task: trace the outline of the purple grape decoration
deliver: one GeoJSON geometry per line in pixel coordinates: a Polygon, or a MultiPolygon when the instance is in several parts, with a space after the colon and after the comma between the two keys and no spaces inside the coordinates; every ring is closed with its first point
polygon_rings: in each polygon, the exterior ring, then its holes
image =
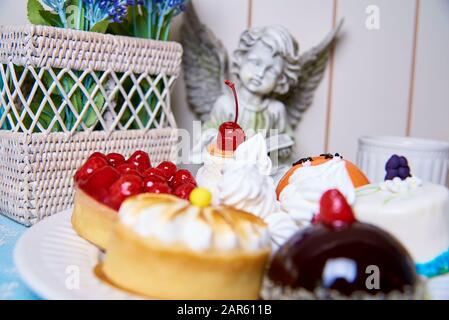
{"type": "Polygon", "coordinates": [[[385,180],[392,180],[397,177],[401,179],[401,180],[405,180],[407,177],[411,177],[410,170],[407,159],[404,156],[392,155],[385,165],[386,173],[385,180]]]}

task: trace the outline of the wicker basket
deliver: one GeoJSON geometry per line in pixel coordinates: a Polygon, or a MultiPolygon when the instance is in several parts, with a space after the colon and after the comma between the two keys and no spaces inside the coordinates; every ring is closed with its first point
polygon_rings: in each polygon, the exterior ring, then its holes
{"type": "Polygon", "coordinates": [[[0,212],[5,215],[26,225],[31,225],[45,217],[70,207],[73,200],[73,174],[92,152],[118,152],[128,156],[137,148],[149,152],[153,163],[176,159],[178,136],[176,125],[170,106],[170,89],[179,72],[183,48],[178,43],[155,41],[39,26],[8,27],[3,25],[0,29],[0,131],[0,212]]]}

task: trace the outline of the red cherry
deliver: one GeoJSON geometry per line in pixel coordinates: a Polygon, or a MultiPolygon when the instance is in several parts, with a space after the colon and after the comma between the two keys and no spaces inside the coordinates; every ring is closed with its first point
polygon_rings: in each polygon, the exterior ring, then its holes
{"type": "Polygon", "coordinates": [[[107,158],[103,153],[99,152],[95,152],[91,154],[88,159],[99,157],[100,158],[104,158],[102,159],[107,160],[107,158]]]}
{"type": "Polygon", "coordinates": [[[125,163],[125,159],[124,156],[118,153],[109,153],[106,157],[108,161],[108,162],[111,166],[116,167],[120,166],[120,165],[125,163]]]}
{"type": "Polygon", "coordinates": [[[139,172],[142,172],[151,167],[151,164],[149,156],[146,152],[139,150],[137,152],[136,150],[126,162],[135,166],[139,172]]]}
{"type": "Polygon", "coordinates": [[[167,161],[163,161],[156,167],[162,171],[166,179],[170,179],[176,172],[177,171],[177,167],[173,162],[167,161]]]}
{"type": "Polygon", "coordinates": [[[165,177],[165,173],[159,168],[149,168],[143,172],[143,176],[146,178],[147,177],[154,177],[160,180],[160,182],[166,182],[167,180],[165,177]]]}
{"type": "Polygon", "coordinates": [[[118,210],[125,199],[131,196],[136,195],[143,192],[143,182],[141,178],[133,174],[124,174],[116,181],[109,187],[109,195],[107,199],[106,204],[113,208],[113,209],[118,210]]]}
{"type": "Polygon", "coordinates": [[[149,176],[151,177],[147,177],[143,178],[143,183],[145,191],[148,188],[152,188],[155,184],[162,183],[168,183],[164,180],[161,180],[161,178],[156,176],[149,176]]]}
{"type": "Polygon", "coordinates": [[[121,174],[133,174],[139,176],[141,176],[141,174],[134,165],[126,163],[125,163],[118,166],[117,169],[121,174]]]}
{"type": "Polygon", "coordinates": [[[235,122],[226,122],[220,125],[217,139],[217,145],[220,150],[231,151],[235,151],[240,144],[245,141],[245,134],[242,128],[235,122]]]}
{"type": "Polygon", "coordinates": [[[155,183],[154,183],[150,186],[146,185],[145,190],[145,192],[151,193],[166,194],[171,194],[172,190],[166,182],[157,182],[155,183]]]}
{"type": "Polygon", "coordinates": [[[178,197],[184,199],[188,200],[191,192],[192,192],[192,190],[196,188],[196,185],[188,182],[181,185],[176,188],[173,194],[178,197]]]}
{"type": "Polygon", "coordinates": [[[80,188],[93,197],[99,201],[103,201],[104,197],[107,193],[106,190],[116,181],[120,178],[120,173],[114,168],[110,166],[105,166],[95,171],[87,180],[82,180],[79,185],[80,188]]]}
{"type": "Polygon", "coordinates": [[[245,134],[242,128],[237,124],[239,107],[238,109],[238,99],[237,94],[234,83],[228,80],[225,80],[225,84],[232,90],[234,96],[235,104],[235,117],[234,122],[226,122],[220,125],[217,140],[217,147],[222,150],[229,151],[235,151],[238,146],[245,140],[245,134]]]}
{"type": "Polygon", "coordinates": [[[332,189],[325,192],[322,196],[320,200],[320,207],[319,220],[324,224],[335,227],[340,227],[346,225],[351,224],[356,221],[352,210],[350,206],[343,195],[338,189],[332,189]]]}
{"type": "Polygon", "coordinates": [[[194,177],[193,176],[188,170],[182,169],[176,172],[171,182],[173,188],[175,189],[179,186],[186,183],[191,183],[195,185],[196,187],[196,182],[194,177]]]}
{"type": "Polygon", "coordinates": [[[76,183],[81,183],[81,182],[86,180],[97,170],[103,167],[108,166],[108,162],[103,158],[102,158],[98,156],[97,157],[89,158],[81,168],[79,168],[75,175],[75,179],[74,177],[76,183]]]}

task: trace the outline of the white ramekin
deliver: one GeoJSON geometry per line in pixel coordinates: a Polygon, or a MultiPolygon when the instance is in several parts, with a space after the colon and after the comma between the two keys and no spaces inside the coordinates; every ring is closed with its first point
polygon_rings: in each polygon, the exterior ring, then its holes
{"type": "Polygon", "coordinates": [[[447,185],[448,181],[449,149],[449,142],[407,137],[383,136],[368,136],[359,138],[357,158],[357,164],[372,182],[378,182],[383,180],[385,176],[385,164],[391,155],[395,154],[404,156],[408,159],[411,173],[424,181],[447,185]]]}

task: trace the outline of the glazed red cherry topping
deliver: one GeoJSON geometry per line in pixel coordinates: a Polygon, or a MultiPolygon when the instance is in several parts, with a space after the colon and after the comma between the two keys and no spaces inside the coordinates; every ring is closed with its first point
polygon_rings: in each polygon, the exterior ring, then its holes
{"type": "Polygon", "coordinates": [[[106,158],[109,164],[114,167],[117,167],[125,163],[125,161],[126,161],[124,156],[118,153],[110,153],[106,155],[106,158]]]}
{"type": "Polygon", "coordinates": [[[191,192],[196,188],[196,185],[192,183],[188,182],[181,185],[180,185],[175,189],[174,194],[175,195],[180,198],[188,200],[191,192]]]}
{"type": "Polygon", "coordinates": [[[143,172],[143,176],[146,177],[154,177],[158,179],[162,182],[168,181],[167,180],[167,178],[165,176],[165,175],[164,171],[159,168],[149,168],[143,172]]]}
{"type": "Polygon", "coordinates": [[[134,165],[127,163],[123,163],[117,167],[117,170],[119,170],[121,174],[132,174],[140,176],[141,174],[134,165]]]}
{"type": "Polygon", "coordinates": [[[230,87],[234,95],[236,112],[234,122],[225,122],[220,125],[217,140],[217,145],[220,150],[229,151],[235,151],[239,144],[245,141],[245,134],[242,128],[237,124],[238,116],[238,100],[236,91],[234,83],[228,80],[225,80],[225,84],[230,87]]]}
{"type": "Polygon", "coordinates": [[[102,159],[107,160],[107,158],[103,153],[99,152],[95,152],[91,154],[88,159],[97,158],[95,157],[104,158],[102,159]]]}
{"type": "Polygon", "coordinates": [[[195,185],[196,187],[196,182],[192,174],[187,170],[182,169],[176,172],[176,173],[171,181],[172,187],[175,189],[179,186],[186,183],[191,183],[195,185]]]}
{"type": "Polygon", "coordinates": [[[116,210],[118,210],[125,199],[131,196],[139,194],[143,192],[143,183],[142,178],[136,175],[130,174],[124,174],[116,181],[110,186],[109,191],[109,195],[106,201],[108,205],[109,205],[116,210]]]}
{"type": "Polygon", "coordinates": [[[127,161],[128,164],[131,164],[135,166],[139,172],[142,172],[151,167],[151,164],[149,156],[146,152],[139,150],[135,152],[134,152],[127,161]]]}
{"type": "Polygon", "coordinates": [[[170,179],[177,171],[177,167],[173,162],[167,161],[163,161],[156,167],[161,170],[163,174],[166,179],[170,179]]]}
{"type": "Polygon", "coordinates": [[[84,180],[86,180],[97,170],[103,167],[108,166],[108,162],[104,158],[96,156],[97,157],[90,157],[83,166],[79,169],[75,175],[75,182],[78,183],[84,180]]]}
{"type": "Polygon", "coordinates": [[[111,166],[105,166],[98,169],[86,180],[82,180],[79,184],[80,188],[99,201],[103,201],[106,196],[108,195],[107,191],[110,186],[116,181],[120,178],[120,173],[116,169],[111,166]]]}
{"type": "Polygon", "coordinates": [[[351,224],[356,221],[352,210],[350,206],[343,195],[338,189],[332,189],[325,192],[322,196],[320,200],[320,212],[318,216],[319,221],[324,224],[328,226],[335,227],[340,227],[351,224]]]}
{"type": "Polygon", "coordinates": [[[197,185],[195,179],[189,171],[184,169],[178,170],[177,166],[172,162],[166,161],[162,162],[155,168],[151,168],[150,158],[147,153],[139,150],[134,153],[127,161],[121,154],[115,153],[110,153],[106,155],[96,152],[90,156],[83,166],[79,168],[74,177],[77,186],[93,198],[115,210],[119,209],[121,205],[128,197],[139,194],[144,192],[172,194],[182,198],[187,199],[192,189],[197,185]]]}
{"type": "Polygon", "coordinates": [[[169,194],[171,193],[171,189],[168,184],[167,182],[161,182],[153,183],[150,187],[147,181],[147,187],[146,185],[145,191],[151,193],[165,194],[169,194]]]}

